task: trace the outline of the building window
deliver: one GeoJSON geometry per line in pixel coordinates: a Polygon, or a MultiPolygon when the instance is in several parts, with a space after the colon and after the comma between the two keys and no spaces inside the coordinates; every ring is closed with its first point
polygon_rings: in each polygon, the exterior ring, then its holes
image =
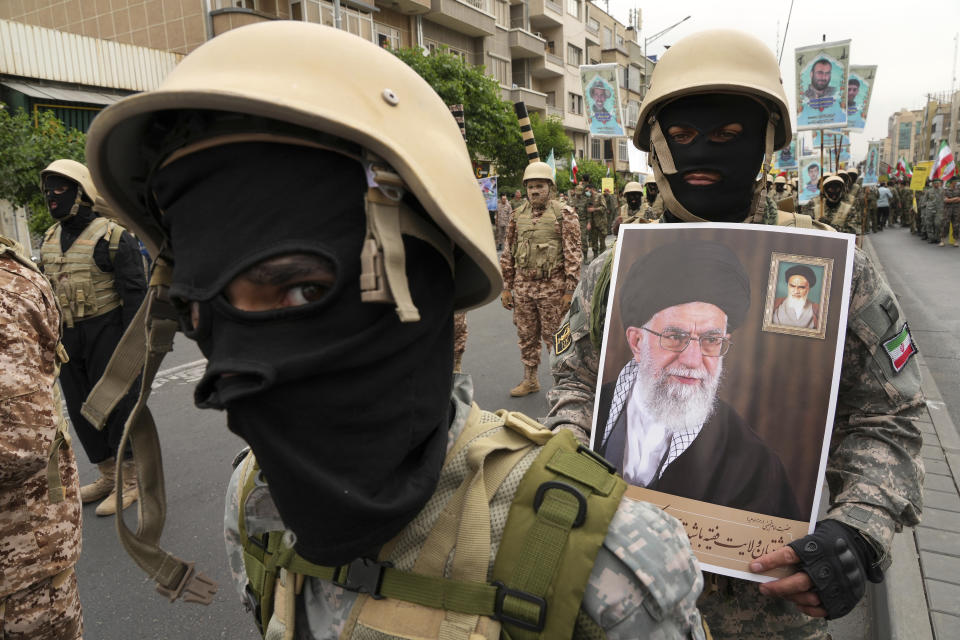
{"type": "Polygon", "coordinates": [[[587,23],[587,28],[594,33],[598,31],[600,26],[598,21],[594,18],[590,18],[587,23]]]}
{"type": "Polygon", "coordinates": [[[568,51],[567,60],[568,64],[579,67],[582,63],[582,50],[579,48],[571,44],[568,44],[568,51]]]}
{"type": "Polygon", "coordinates": [[[511,67],[509,62],[497,58],[489,57],[491,76],[501,85],[509,87],[511,84],[511,67]]]}
{"type": "Polygon", "coordinates": [[[597,160],[601,159],[602,149],[602,140],[598,138],[593,138],[591,142],[591,158],[597,160]]]}
{"type": "Polygon", "coordinates": [[[583,110],[583,99],[580,95],[573,93],[568,93],[569,99],[569,111],[574,114],[578,115],[582,114],[583,110]]]}
{"type": "Polygon", "coordinates": [[[567,12],[575,17],[580,18],[580,0],[567,0],[567,12]]]}
{"type": "Polygon", "coordinates": [[[629,142],[625,139],[620,139],[618,142],[618,159],[623,162],[627,162],[629,158],[628,157],[628,148],[627,143],[629,142]]]}
{"type": "Polygon", "coordinates": [[[257,0],[214,0],[213,5],[213,9],[238,8],[242,9],[257,10],[257,0]]]}
{"type": "Polygon", "coordinates": [[[612,40],[613,34],[612,30],[608,27],[603,27],[602,32],[602,49],[608,49],[612,48],[612,40]]]}
{"type": "MultiPolygon", "coordinates": [[[[375,42],[372,14],[359,11],[349,7],[341,6],[340,13],[342,30],[355,34],[366,40],[375,42]]],[[[334,27],[334,7],[331,1],[325,0],[304,0],[307,21],[334,27]]]]}
{"type": "Polygon", "coordinates": [[[556,107],[556,93],[557,92],[553,91],[546,92],[546,97],[545,101],[547,106],[556,107]]]}
{"type": "Polygon", "coordinates": [[[401,49],[400,31],[395,28],[375,22],[374,27],[377,39],[377,44],[382,47],[397,50],[401,49]]]}
{"type": "Polygon", "coordinates": [[[617,48],[623,49],[624,47],[624,39],[622,35],[618,34],[616,37],[616,44],[617,48]]]}
{"type": "Polygon", "coordinates": [[[627,119],[626,125],[629,127],[635,127],[637,121],[639,117],[639,109],[640,105],[638,101],[633,100],[629,100],[627,104],[627,119]]]}

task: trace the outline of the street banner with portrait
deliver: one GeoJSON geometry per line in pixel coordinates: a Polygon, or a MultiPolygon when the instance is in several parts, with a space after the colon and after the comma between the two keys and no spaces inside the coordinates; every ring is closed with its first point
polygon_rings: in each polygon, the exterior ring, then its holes
{"type": "Polygon", "coordinates": [[[775,153],[775,168],[779,171],[794,170],[798,169],[797,141],[797,136],[794,135],[789,144],[779,151],[775,153]]]}
{"type": "Polygon", "coordinates": [[[827,131],[823,131],[817,130],[812,133],[812,141],[815,153],[818,154],[821,147],[821,137],[823,141],[824,158],[830,157],[829,166],[835,167],[837,162],[836,146],[838,139],[840,147],[839,162],[844,163],[850,163],[850,153],[851,141],[849,136],[841,132],[827,131]]]}
{"type": "Polygon", "coordinates": [[[797,130],[809,130],[827,128],[844,128],[847,124],[847,92],[849,67],[850,39],[838,42],[824,43],[795,49],[795,57],[797,80],[796,108],[798,113],[797,122],[797,130]]]}
{"type": "Polygon", "coordinates": [[[685,527],[694,552],[706,571],[763,582],[790,574],[788,567],[758,575],[749,571],[749,562],[812,532],[816,523],[839,386],[854,250],[854,235],[772,226],[711,223],[694,225],[622,225],[616,244],[590,447],[611,462],[628,482],[627,497],[652,503],[678,519],[685,527]]]}
{"type": "Polygon", "coordinates": [[[498,202],[498,191],[497,176],[480,178],[478,182],[484,197],[488,211],[496,211],[498,202]]]}
{"type": "Polygon", "coordinates": [[[798,138],[801,152],[799,157],[803,158],[812,156],[820,152],[812,146],[811,137],[809,133],[804,132],[796,134],[798,138]]]}
{"type": "Polygon", "coordinates": [[[821,165],[817,156],[813,156],[808,158],[800,158],[798,174],[799,180],[799,190],[797,196],[799,204],[803,204],[814,198],[819,197],[819,181],[822,174],[821,165]]]}
{"type": "Polygon", "coordinates": [[[864,165],[863,182],[864,185],[877,185],[880,181],[880,177],[881,163],[880,159],[881,149],[881,141],[869,141],[867,153],[864,165]]]}
{"type": "Polygon", "coordinates": [[[847,129],[856,132],[860,132],[864,130],[877,69],[877,65],[851,65],[847,85],[847,110],[848,116],[847,129]]]}
{"type": "Polygon", "coordinates": [[[619,92],[618,65],[614,63],[582,66],[579,67],[587,118],[591,135],[602,138],[621,137],[626,136],[619,92]]]}

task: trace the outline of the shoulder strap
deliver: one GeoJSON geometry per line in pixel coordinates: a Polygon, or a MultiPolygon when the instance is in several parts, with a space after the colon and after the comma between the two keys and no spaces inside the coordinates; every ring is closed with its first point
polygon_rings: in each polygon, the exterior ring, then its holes
{"type": "Polygon", "coordinates": [[[239,501],[241,534],[244,538],[244,562],[262,621],[270,621],[273,604],[272,592],[281,571],[328,580],[343,588],[379,598],[390,598],[442,610],[492,618],[501,622],[509,638],[555,638],[558,629],[573,630],[593,562],[627,485],[607,462],[579,444],[568,431],[553,433],[521,414],[502,411],[497,414],[506,428],[491,438],[485,447],[495,447],[498,439],[515,441],[517,435],[545,444],[521,482],[513,502],[495,563],[492,583],[453,579],[397,570],[388,563],[362,558],[340,567],[317,566],[298,555],[280,531],[252,539],[246,535],[243,523],[244,502],[253,488],[251,472],[246,472],[239,501]]]}
{"type": "Polygon", "coordinates": [[[120,241],[124,232],[124,228],[112,222],[111,221],[109,231],[109,242],[108,244],[109,258],[112,265],[115,261],[115,257],[118,251],[120,241]]]}

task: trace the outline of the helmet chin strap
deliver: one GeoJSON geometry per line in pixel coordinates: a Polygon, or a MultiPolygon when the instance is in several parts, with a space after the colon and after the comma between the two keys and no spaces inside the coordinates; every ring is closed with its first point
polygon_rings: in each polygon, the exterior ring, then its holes
{"type": "MultiPolygon", "coordinates": [[[[664,134],[655,116],[651,116],[649,122],[651,126],[650,138],[651,142],[651,163],[657,185],[664,200],[666,210],[685,222],[708,222],[710,221],[695,215],[680,203],[673,193],[666,176],[677,174],[677,170],[664,134]]],[[[776,124],[779,120],[779,114],[770,112],[766,126],[765,145],[765,152],[762,168],[765,173],[769,171],[773,156],[776,124]]],[[[753,219],[758,197],[763,197],[766,191],[766,180],[759,180],[755,186],[750,208],[744,221],[753,219]]]]}

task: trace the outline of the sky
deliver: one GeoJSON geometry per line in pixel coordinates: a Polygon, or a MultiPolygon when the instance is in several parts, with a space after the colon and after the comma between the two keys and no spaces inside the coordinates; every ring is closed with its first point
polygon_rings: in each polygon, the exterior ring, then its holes
{"type": "MultiPolygon", "coordinates": [[[[647,55],[663,55],[665,48],[692,33],[712,28],[734,28],[753,34],[775,51],[778,43],[785,49],[781,61],[781,73],[789,102],[794,107],[796,79],[792,53],[795,48],[820,43],[825,35],[827,42],[851,39],[851,64],[879,66],[864,133],[851,133],[852,153],[855,162],[865,157],[868,141],[886,137],[888,117],[903,108],[916,110],[926,103],[926,94],[960,89],[960,76],[954,81],[955,37],[960,30],[960,0],[907,3],[897,0],[879,0],[856,2],[849,0],[795,0],[786,36],[791,0],[685,0],[681,2],[653,2],[634,0],[609,0],[609,13],[627,25],[630,8],[640,8],[642,15],[641,41],[690,15],[689,19],[648,45],[647,55]]],[[[606,2],[600,1],[598,5],[606,9],[606,2]]],[[[791,120],[796,125],[795,110],[791,120]]]]}

